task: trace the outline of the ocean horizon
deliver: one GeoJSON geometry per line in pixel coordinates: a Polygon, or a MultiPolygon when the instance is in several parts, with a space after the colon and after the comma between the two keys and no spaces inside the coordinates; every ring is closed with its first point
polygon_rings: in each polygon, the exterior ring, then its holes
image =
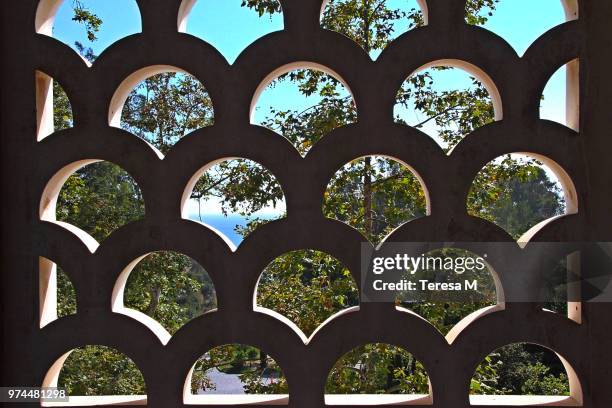
{"type": "MultiPolygon", "coordinates": [[[[222,214],[202,214],[201,218],[196,214],[190,214],[189,219],[203,223],[216,229],[228,238],[234,245],[238,246],[243,240],[243,236],[236,232],[235,228],[239,226],[243,227],[247,225],[248,221],[256,217],[246,217],[235,214],[230,214],[226,216],[222,214]]],[[[263,219],[272,219],[277,217],[271,214],[266,214],[264,215],[258,215],[257,217],[263,219]]]]}

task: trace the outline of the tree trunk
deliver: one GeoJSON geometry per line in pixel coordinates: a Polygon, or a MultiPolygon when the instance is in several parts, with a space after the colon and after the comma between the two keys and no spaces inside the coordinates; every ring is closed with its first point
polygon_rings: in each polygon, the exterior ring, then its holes
{"type": "Polygon", "coordinates": [[[149,290],[151,297],[151,299],[147,308],[147,310],[146,314],[151,317],[153,317],[157,308],[161,294],[161,289],[158,287],[154,287],[149,290]]]}

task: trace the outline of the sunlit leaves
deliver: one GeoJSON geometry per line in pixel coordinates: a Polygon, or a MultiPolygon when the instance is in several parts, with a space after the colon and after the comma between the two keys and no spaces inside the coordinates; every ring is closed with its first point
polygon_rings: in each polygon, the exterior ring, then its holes
{"type": "Polygon", "coordinates": [[[87,37],[89,41],[95,41],[97,38],[96,34],[98,33],[102,24],[102,20],[94,13],[89,10],[80,0],[72,0],[73,14],[72,20],[76,22],[84,25],[86,31],[87,37]]]}
{"type": "Polygon", "coordinates": [[[215,197],[221,201],[221,208],[224,214],[237,213],[244,216],[248,216],[268,206],[276,207],[284,198],[282,190],[280,185],[272,173],[257,163],[247,159],[233,159],[218,163],[205,172],[197,182],[192,193],[192,198],[200,200],[207,200],[215,197]]]}
{"type": "Polygon", "coordinates": [[[493,14],[495,10],[497,4],[501,0],[468,0],[466,4],[466,23],[473,25],[481,25],[485,23],[493,14]]]}
{"type": "Polygon", "coordinates": [[[329,374],[325,389],[327,394],[429,394],[428,378],[423,366],[413,355],[398,347],[380,343],[374,343],[355,348],[338,360],[329,374]]]}
{"type": "Polygon", "coordinates": [[[310,250],[300,250],[291,252],[277,258],[270,264],[266,268],[262,274],[257,289],[257,305],[266,308],[276,311],[286,317],[293,322],[308,336],[325,320],[333,314],[341,310],[358,304],[358,294],[356,285],[348,269],[341,264],[338,260],[322,252],[310,250]]]}
{"type": "Polygon", "coordinates": [[[141,395],[146,394],[144,379],[134,362],[124,355],[109,347],[97,346],[87,346],[76,349],[69,355],[60,372],[58,386],[66,389],[68,395],[72,396],[123,395],[141,395]]]}
{"type": "Polygon", "coordinates": [[[196,262],[187,256],[179,253],[167,251],[158,251],[147,256],[137,264],[130,274],[125,288],[124,301],[125,306],[141,311],[158,321],[172,334],[190,320],[206,312],[216,308],[216,298],[212,282],[205,270],[196,262]]]}
{"type": "Polygon", "coordinates": [[[381,156],[372,156],[358,159],[342,167],[331,180],[325,193],[323,212],[326,217],[338,219],[356,228],[370,241],[378,243],[395,228],[404,223],[418,217],[425,215],[425,193],[419,181],[409,169],[398,162],[381,156]]]}
{"type": "Polygon", "coordinates": [[[316,95],[318,99],[316,103],[303,110],[286,110],[271,107],[268,116],[260,124],[277,132],[293,143],[303,157],[313,145],[323,137],[334,129],[357,121],[356,109],[352,98],[339,80],[320,71],[308,69],[292,71],[277,78],[269,87],[273,87],[289,82],[294,83],[302,97],[316,95]]]}
{"type": "Polygon", "coordinates": [[[162,152],[166,154],[175,143],[189,132],[212,124],[214,117],[212,103],[207,91],[199,81],[187,74],[168,72],[153,76],[140,83],[130,94],[123,108],[121,119],[121,127],[148,141],[162,152]]]}
{"type": "Polygon", "coordinates": [[[472,381],[471,394],[516,395],[569,395],[569,383],[565,369],[559,357],[549,350],[537,345],[525,343],[516,343],[499,348],[490,354],[486,358],[478,367],[472,381]]]}
{"type": "Polygon", "coordinates": [[[68,178],[61,190],[58,198],[56,216],[59,221],[63,221],[79,227],[100,242],[110,235],[113,231],[126,224],[144,217],[144,204],[140,190],[135,182],[129,174],[115,164],[107,162],[97,162],[84,167],[68,178]]]}

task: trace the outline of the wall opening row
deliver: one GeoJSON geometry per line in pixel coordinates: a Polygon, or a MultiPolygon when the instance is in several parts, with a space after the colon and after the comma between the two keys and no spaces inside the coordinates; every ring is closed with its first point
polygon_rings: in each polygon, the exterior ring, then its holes
{"type": "MultiPolygon", "coordinates": [[[[344,354],[331,368],[325,384],[325,401],[327,405],[349,405],[358,401],[360,405],[401,404],[431,404],[435,398],[426,369],[416,357],[401,347],[382,343],[370,343],[358,347],[344,354]]],[[[564,358],[544,347],[528,343],[514,343],[493,351],[477,366],[468,388],[472,406],[493,401],[501,402],[522,401],[528,405],[543,403],[561,403],[572,406],[580,405],[580,398],[569,396],[580,394],[579,385],[573,384],[567,377],[576,375],[564,358]],[[570,392],[570,384],[576,388],[570,392]]],[[[195,362],[185,381],[184,402],[188,404],[206,405],[230,401],[236,404],[271,403],[285,406],[290,400],[290,389],[281,366],[264,350],[245,344],[225,344],[207,351],[195,362]]],[[[94,401],[110,403],[146,403],[146,382],[135,363],[127,356],[112,348],[98,345],[90,345],[72,350],[61,357],[47,374],[44,386],[57,386],[65,388],[73,402],[94,401]]]]}
{"type": "MultiPolygon", "coordinates": [[[[236,0],[219,3],[212,0],[184,0],[177,12],[177,31],[196,36],[215,46],[231,63],[251,43],[264,36],[284,28],[281,4],[277,1],[244,1],[236,0]],[[226,31],[228,18],[234,22],[232,36],[221,35],[226,31]]],[[[36,17],[36,32],[52,36],[69,45],[78,51],[79,47],[92,47],[99,53],[123,37],[138,33],[142,30],[139,9],[135,0],[115,0],[107,2],[98,2],[90,0],[40,0],[36,17]]],[[[428,8],[425,0],[383,0],[361,3],[350,0],[327,0],[322,2],[320,22],[322,28],[340,33],[350,38],[375,60],[388,44],[407,31],[426,25],[428,21],[428,8]]],[[[521,55],[533,41],[546,31],[566,21],[578,18],[577,0],[542,0],[535,4],[527,0],[487,0],[482,2],[468,1],[466,5],[465,23],[483,27],[501,36],[521,55]]]]}

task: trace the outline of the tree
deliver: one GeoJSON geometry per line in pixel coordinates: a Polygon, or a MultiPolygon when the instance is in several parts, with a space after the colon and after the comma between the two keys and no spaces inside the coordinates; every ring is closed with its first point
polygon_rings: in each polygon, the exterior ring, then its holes
{"type": "Polygon", "coordinates": [[[334,258],[322,252],[310,250],[301,250],[286,254],[276,259],[264,270],[258,283],[257,300],[258,305],[275,311],[287,317],[292,321],[308,336],[326,319],[333,314],[345,308],[358,305],[358,294],[357,287],[348,269],[334,258]]]}
{"type": "Polygon", "coordinates": [[[329,394],[386,394],[390,393],[405,394],[429,394],[428,378],[421,363],[409,353],[397,347],[380,343],[375,343],[358,347],[343,356],[334,366],[329,375],[325,391],[329,394]]]}
{"type": "Polygon", "coordinates": [[[485,361],[480,365],[479,370],[484,364],[496,367],[497,373],[494,377],[483,380],[483,387],[477,390],[481,394],[535,395],[569,395],[569,386],[564,367],[558,357],[548,350],[536,345],[525,343],[515,343],[501,348],[489,355],[485,361]]]}
{"type": "Polygon", "coordinates": [[[166,154],[175,143],[189,132],[213,124],[212,102],[206,90],[201,83],[191,76],[187,74],[168,72],[151,76],[141,83],[129,94],[123,109],[121,119],[121,127],[148,141],[163,153],[166,154]]]}
{"type": "MultiPolygon", "coordinates": [[[[322,210],[325,216],[339,219],[359,229],[368,240],[377,244],[395,227],[426,212],[424,194],[418,181],[410,171],[391,159],[373,156],[353,161],[342,168],[330,183],[322,210]]],[[[331,313],[356,303],[356,292],[350,274],[340,265],[324,255],[308,251],[295,251],[274,261],[263,274],[259,287],[258,304],[286,313],[309,334],[331,313]]],[[[211,124],[213,119],[212,107],[205,90],[198,82],[182,74],[168,73],[149,78],[129,96],[122,117],[123,127],[148,141],[164,153],[189,131],[211,124]]],[[[449,151],[468,133],[493,121],[493,108],[485,88],[475,78],[471,88],[441,92],[435,89],[435,70],[411,76],[398,92],[398,104],[416,109],[428,118],[418,128],[433,120],[441,130],[439,135],[449,151]]],[[[542,202],[547,208],[541,215],[559,210],[558,196],[544,173],[538,173],[536,162],[519,162],[511,156],[490,164],[478,176],[467,204],[469,213],[504,223],[514,233],[536,217],[535,206],[525,205],[513,210],[514,204],[523,198],[512,197],[513,190],[528,182],[538,186],[538,191],[547,194],[542,202]]],[[[275,80],[296,83],[303,95],[317,95],[321,102],[303,112],[274,110],[262,124],[276,130],[292,142],[302,154],[332,129],[356,121],[356,113],[351,99],[343,93],[339,80],[317,71],[297,70],[275,80]]],[[[389,9],[383,0],[331,0],[322,17],[322,27],[342,33],[354,40],[371,56],[379,52],[390,42],[400,25],[410,28],[423,25],[423,17],[417,9],[408,11],[389,9]]],[[[282,191],[262,167],[247,161],[224,162],[198,181],[192,197],[201,200],[211,197],[221,198],[224,211],[235,211],[247,216],[264,207],[276,204],[282,197],[282,191]]],[[[406,370],[406,356],[391,348],[368,345],[350,354],[345,366],[355,366],[367,361],[365,374],[385,381],[373,380],[365,389],[388,392],[423,392],[424,369],[413,361],[406,370]]],[[[185,270],[186,265],[173,258],[160,258],[143,265],[143,278],[133,280],[133,289],[127,292],[135,307],[166,322],[171,328],[184,319],[176,297],[162,295],[166,287],[185,270]],[[157,279],[168,272],[166,264],[175,265],[172,279],[157,279]],[[173,311],[165,315],[162,310],[173,311]]],[[[437,302],[419,302],[419,312],[443,331],[465,314],[480,307],[482,303],[476,301],[456,308],[437,302]]],[[[483,367],[478,369],[471,390],[498,390],[498,363],[489,358],[483,367]]],[[[469,0],[467,6],[467,22],[481,25],[495,8],[496,0],[469,0]]],[[[354,377],[343,368],[333,375],[335,390],[362,390],[363,376],[354,377]]],[[[72,215],[87,211],[96,202],[82,201],[90,193],[79,189],[79,181],[75,180],[67,197],[74,194],[72,215]]],[[[242,5],[256,10],[260,16],[281,11],[276,0],[243,0],[242,5]]],[[[206,357],[199,360],[194,375],[199,384],[206,385],[206,371],[211,367],[206,357]]],[[[250,358],[232,345],[225,351],[236,365],[250,358]]],[[[252,381],[246,376],[249,392],[271,392],[256,381],[252,381]]],[[[191,277],[180,285],[193,291],[204,282],[191,277]]],[[[254,218],[242,232],[246,234],[263,221],[254,218]]],[[[531,390],[542,376],[531,371],[531,390]]],[[[67,123],[66,115],[59,108],[57,122],[67,123]]],[[[524,190],[525,200],[534,197],[524,190]]],[[[260,362],[268,360],[259,355],[260,362]]]]}
{"type": "MultiPolygon", "coordinates": [[[[139,310],[157,320],[173,334],[190,319],[217,306],[211,279],[202,268],[187,256],[172,252],[157,252],[147,256],[133,270],[127,282],[124,302],[125,306],[139,310]]],[[[135,182],[124,170],[112,163],[99,162],[81,168],[66,181],[59,194],[56,218],[79,227],[100,242],[118,228],[144,216],[144,204],[140,190],[135,182]]],[[[129,95],[126,111],[132,112],[124,126],[131,130],[140,129],[140,137],[158,136],[153,142],[161,151],[167,151],[171,143],[189,131],[209,123],[212,113],[206,91],[192,77],[173,74],[162,74],[148,80],[129,95]]],[[[102,346],[89,346],[74,351],[67,359],[58,383],[74,394],[93,395],[142,393],[145,381],[129,358],[102,346]],[[114,377],[127,379],[116,382],[109,380],[114,377]],[[106,363],[96,365],[97,361],[106,363]]],[[[54,81],[54,124],[57,131],[72,126],[72,113],[67,95],[58,84],[54,81]]],[[[58,317],[76,312],[76,296],[69,278],[58,267],[58,317]]],[[[96,60],[93,50],[76,42],[77,49],[90,61],[96,60]]],[[[86,16],[89,11],[80,9],[86,16]]]]}

